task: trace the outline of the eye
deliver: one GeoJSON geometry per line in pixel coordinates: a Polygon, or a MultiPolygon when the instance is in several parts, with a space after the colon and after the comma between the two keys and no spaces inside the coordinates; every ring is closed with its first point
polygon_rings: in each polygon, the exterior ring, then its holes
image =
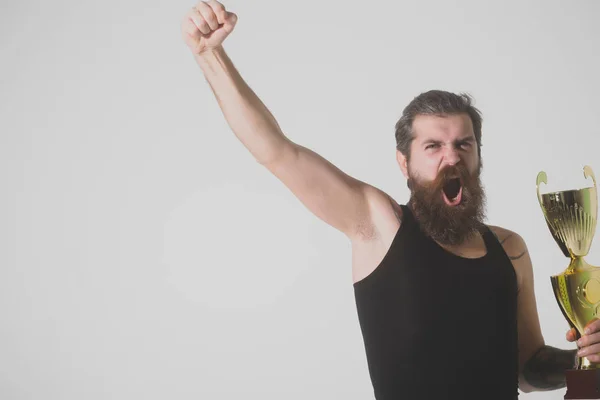
{"type": "Polygon", "coordinates": [[[425,148],[425,150],[428,150],[432,148],[436,148],[440,146],[437,144],[428,144],[425,148]]]}
{"type": "Polygon", "coordinates": [[[471,143],[469,142],[463,142],[459,144],[459,148],[460,147],[464,149],[467,149],[471,147],[471,143]]]}

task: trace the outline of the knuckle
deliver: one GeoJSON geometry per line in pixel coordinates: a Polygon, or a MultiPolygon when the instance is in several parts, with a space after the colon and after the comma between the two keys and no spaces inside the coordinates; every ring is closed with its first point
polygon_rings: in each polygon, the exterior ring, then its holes
{"type": "Polygon", "coordinates": [[[211,0],[210,3],[212,7],[215,11],[224,11],[225,9],[224,5],[221,3],[217,1],[213,0],[211,0]]]}
{"type": "Polygon", "coordinates": [[[198,26],[204,23],[205,23],[204,19],[201,15],[197,14],[195,14],[191,16],[191,20],[198,26]]]}
{"type": "Polygon", "coordinates": [[[215,24],[217,23],[217,19],[215,14],[212,8],[208,5],[203,3],[202,6],[197,7],[196,12],[197,10],[197,14],[210,24],[215,24]]]}
{"type": "Polygon", "coordinates": [[[217,19],[214,13],[210,12],[205,16],[205,20],[210,23],[217,23],[217,19]]]}
{"type": "Polygon", "coordinates": [[[207,30],[209,27],[206,21],[202,18],[196,18],[195,17],[194,22],[199,30],[207,30]]]}
{"type": "Polygon", "coordinates": [[[210,10],[211,8],[211,7],[207,1],[202,1],[200,7],[201,5],[201,9],[206,10],[210,10]]]}

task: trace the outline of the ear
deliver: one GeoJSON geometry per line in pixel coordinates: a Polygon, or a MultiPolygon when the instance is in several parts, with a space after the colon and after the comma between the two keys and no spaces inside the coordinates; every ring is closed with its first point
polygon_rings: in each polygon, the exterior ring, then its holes
{"type": "Polygon", "coordinates": [[[396,158],[402,172],[405,178],[408,179],[409,175],[408,174],[408,162],[406,156],[399,151],[400,150],[396,150],[396,158]]]}

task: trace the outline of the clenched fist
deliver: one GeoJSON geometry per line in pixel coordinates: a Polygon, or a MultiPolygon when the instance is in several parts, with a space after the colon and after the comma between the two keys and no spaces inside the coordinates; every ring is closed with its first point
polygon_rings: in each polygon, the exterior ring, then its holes
{"type": "Polygon", "coordinates": [[[237,16],[233,13],[227,12],[222,4],[215,0],[208,1],[199,1],[186,15],[182,23],[182,32],[183,38],[186,44],[195,55],[197,55],[220,46],[227,36],[232,32],[237,21],[237,16]]]}

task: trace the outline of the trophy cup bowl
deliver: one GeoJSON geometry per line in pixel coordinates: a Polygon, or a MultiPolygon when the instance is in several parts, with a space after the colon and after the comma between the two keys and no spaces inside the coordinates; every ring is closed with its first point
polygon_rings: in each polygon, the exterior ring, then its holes
{"type": "MultiPolygon", "coordinates": [[[[575,190],[569,190],[540,194],[540,183],[547,184],[547,175],[543,170],[538,174],[536,182],[538,199],[550,232],[564,255],[570,259],[570,263],[562,273],[551,276],[551,282],[557,303],[569,325],[576,329],[578,338],[582,335],[585,327],[592,320],[600,317],[600,268],[588,264],[584,258],[589,252],[596,228],[598,202],[595,176],[590,166],[584,166],[584,178],[592,178],[594,186],[575,190]]],[[[573,370],[566,370],[567,386],[566,399],[600,399],[600,363],[595,363],[584,357],[579,357],[573,370]]]]}

